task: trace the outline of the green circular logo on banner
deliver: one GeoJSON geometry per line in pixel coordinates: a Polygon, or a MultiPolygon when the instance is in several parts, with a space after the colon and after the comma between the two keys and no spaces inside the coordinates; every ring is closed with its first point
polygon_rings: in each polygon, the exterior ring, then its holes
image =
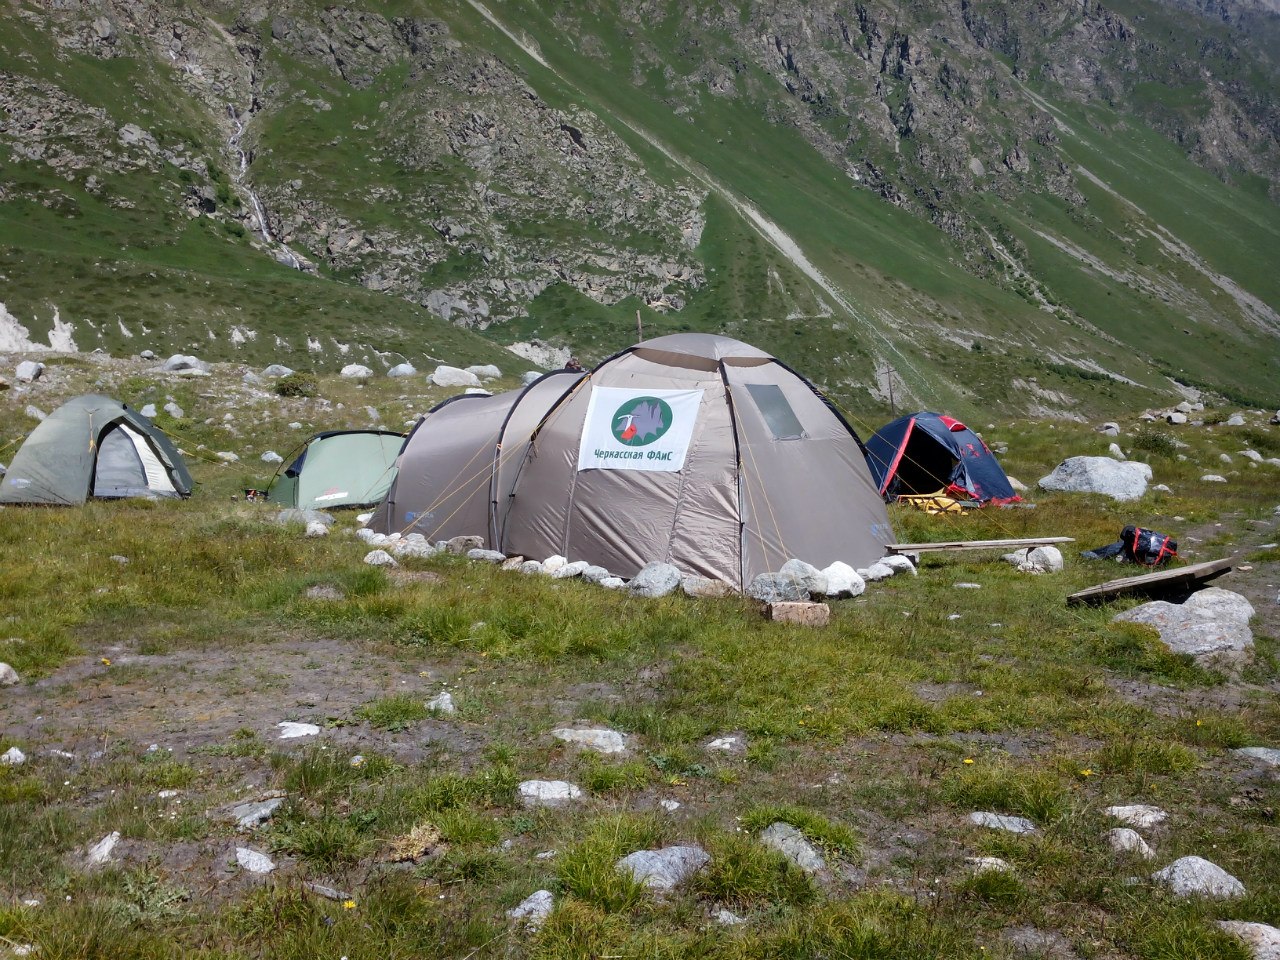
{"type": "Polygon", "coordinates": [[[625,445],[635,447],[645,446],[658,440],[671,428],[673,417],[671,407],[664,401],[658,398],[645,396],[624,402],[615,412],[611,425],[611,431],[616,440],[625,445]]]}

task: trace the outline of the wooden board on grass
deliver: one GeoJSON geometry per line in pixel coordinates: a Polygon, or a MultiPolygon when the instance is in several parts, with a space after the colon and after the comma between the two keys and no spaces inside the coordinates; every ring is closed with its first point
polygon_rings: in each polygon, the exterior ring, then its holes
{"type": "Polygon", "coordinates": [[[1007,539],[972,541],[955,541],[928,543],[903,543],[886,545],[886,549],[890,554],[913,553],[919,552],[964,551],[1028,548],[1074,542],[1074,537],[1043,537],[1039,538],[1007,539]]]}
{"type": "Polygon", "coordinates": [[[1069,596],[1066,601],[1069,606],[1098,603],[1120,596],[1135,594],[1157,596],[1164,594],[1192,592],[1204,586],[1210,581],[1230,571],[1234,565],[1234,558],[1224,558],[1137,576],[1117,579],[1082,590],[1069,596]]]}

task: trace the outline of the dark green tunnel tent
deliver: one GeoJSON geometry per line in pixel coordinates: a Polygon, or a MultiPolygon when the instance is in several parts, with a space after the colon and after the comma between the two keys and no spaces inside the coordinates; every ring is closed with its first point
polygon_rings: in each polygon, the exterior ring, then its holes
{"type": "Polygon", "coordinates": [[[189,496],[194,485],[183,459],[171,442],[145,417],[119,401],[102,395],[84,395],[70,400],[42,421],[23,442],[0,486],[0,504],[77,505],[89,498],[179,498],[189,496]]]}
{"type": "Polygon", "coordinates": [[[396,476],[396,462],[406,438],[401,433],[377,430],[348,430],[319,433],[307,440],[302,451],[272,483],[268,495],[268,500],[301,509],[325,509],[337,507],[375,505],[383,499],[396,476]]]}

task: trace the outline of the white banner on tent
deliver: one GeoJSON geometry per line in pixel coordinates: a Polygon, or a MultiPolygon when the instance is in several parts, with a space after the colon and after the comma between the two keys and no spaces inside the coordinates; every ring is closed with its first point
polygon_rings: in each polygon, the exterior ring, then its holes
{"type": "Polygon", "coordinates": [[[703,390],[647,390],[593,386],[579,449],[578,470],[597,469],[679,472],[683,467],[701,405],[703,390]]]}

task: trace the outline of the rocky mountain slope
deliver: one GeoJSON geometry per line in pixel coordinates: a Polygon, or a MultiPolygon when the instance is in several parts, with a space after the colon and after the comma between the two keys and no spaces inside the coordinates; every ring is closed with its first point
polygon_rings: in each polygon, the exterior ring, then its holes
{"type": "Polygon", "coordinates": [[[715,329],[753,340],[798,365],[845,404],[869,412],[889,401],[973,411],[982,402],[1038,415],[1079,416],[1092,408],[1207,386],[1242,402],[1273,405],[1280,376],[1280,279],[1275,274],[1280,190],[1280,16],[1268,3],[1207,0],[1018,3],[996,0],[711,4],[427,0],[354,6],[161,0],[13,3],[0,20],[0,340],[113,350],[197,350],[211,356],[411,359],[492,360],[501,345],[541,340],[597,358],[632,341],[638,312],[647,330],[715,329]]]}

